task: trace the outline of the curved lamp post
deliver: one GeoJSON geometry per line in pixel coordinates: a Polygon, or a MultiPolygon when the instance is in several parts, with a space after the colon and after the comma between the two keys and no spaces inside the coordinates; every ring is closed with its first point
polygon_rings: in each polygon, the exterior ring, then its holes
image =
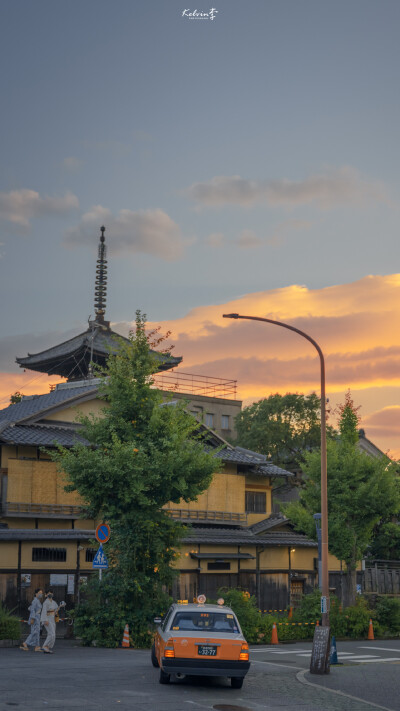
{"type": "Polygon", "coordinates": [[[322,562],[321,566],[322,570],[322,595],[326,600],[326,612],[322,612],[322,626],[329,626],[329,585],[328,562],[328,517],[327,494],[327,464],[326,441],[326,405],[325,382],[325,366],[324,357],[321,349],[317,342],[307,334],[299,329],[282,322],[266,318],[251,316],[246,316],[232,313],[234,314],[224,314],[223,318],[242,319],[264,322],[280,326],[296,333],[303,337],[313,345],[317,351],[320,359],[321,391],[320,401],[321,407],[321,532],[322,562]]]}

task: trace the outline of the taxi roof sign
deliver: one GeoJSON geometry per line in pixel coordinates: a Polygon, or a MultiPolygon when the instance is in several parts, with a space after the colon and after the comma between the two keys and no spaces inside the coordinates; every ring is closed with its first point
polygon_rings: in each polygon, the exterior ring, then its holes
{"type": "Polygon", "coordinates": [[[109,525],[106,523],[102,523],[98,525],[96,529],[95,534],[96,539],[100,544],[105,543],[109,540],[111,534],[111,530],[109,525]]]}

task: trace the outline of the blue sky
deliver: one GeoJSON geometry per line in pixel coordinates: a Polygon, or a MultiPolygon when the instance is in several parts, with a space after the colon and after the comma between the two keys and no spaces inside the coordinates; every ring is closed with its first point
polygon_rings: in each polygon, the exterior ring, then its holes
{"type": "Polygon", "coordinates": [[[354,281],[368,274],[388,274],[398,270],[399,128],[400,122],[398,80],[400,3],[363,0],[260,0],[215,2],[218,13],[214,20],[182,18],[184,8],[209,11],[208,4],[188,5],[172,0],[147,3],[134,0],[3,0],[1,26],[2,105],[0,209],[2,337],[79,329],[93,312],[94,262],[100,225],[104,220],[109,251],[109,291],[107,316],[115,321],[130,320],[139,307],[154,321],[178,318],[195,306],[221,303],[247,293],[299,284],[314,288],[354,281]]]}

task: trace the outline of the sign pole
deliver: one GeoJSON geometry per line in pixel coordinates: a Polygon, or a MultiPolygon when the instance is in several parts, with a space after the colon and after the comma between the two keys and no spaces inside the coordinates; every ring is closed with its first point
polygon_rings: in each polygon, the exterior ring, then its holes
{"type": "Polygon", "coordinates": [[[99,580],[101,583],[102,579],[102,570],[103,569],[99,568],[99,580]]]}

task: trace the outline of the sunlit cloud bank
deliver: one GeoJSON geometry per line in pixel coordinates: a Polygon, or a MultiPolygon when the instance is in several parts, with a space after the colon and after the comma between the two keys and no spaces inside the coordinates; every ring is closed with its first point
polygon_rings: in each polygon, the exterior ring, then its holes
{"type": "MultiPolygon", "coordinates": [[[[344,392],[350,387],[356,404],[361,404],[361,425],[370,439],[382,449],[400,457],[400,333],[397,327],[400,315],[400,274],[384,276],[368,276],[357,282],[313,290],[301,285],[244,295],[225,304],[197,307],[182,318],[149,324],[151,328],[160,324],[162,332],[172,330],[171,340],[175,345],[174,354],[182,356],[183,362],[178,371],[238,380],[238,396],[246,404],[275,392],[319,392],[319,364],[317,355],[311,344],[293,333],[269,324],[223,319],[222,314],[234,312],[284,321],[305,331],[320,344],[326,358],[327,389],[332,420],[335,406],[344,399],[344,392]]],[[[28,394],[48,392],[49,383],[57,382],[57,377],[42,376],[29,371],[0,374],[0,393],[4,407],[11,393],[19,389],[28,394]]],[[[11,353],[14,343],[4,341],[11,368],[2,359],[2,371],[13,370],[14,355],[23,355],[28,350],[35,350],[26,336],[27,347],[22,348],[22,336],[15,341],[15,352],[11,353]]],[[[116,331],[126,335],[132,325],[125,322],[112,325],[116,331]]],[[[48,346],[49,333],[44,344],[36,343],[37,351],[48,346]]],[[[54,334],[54,344],[66,339],[60,334],[54,334]]]]}
{"type": "Polygon", "coordinates": [[[228,303],[196,308],[182,318],[161,323],[162,330],[171,330],[176,354],[183,356],[182,369],[188,372],[238,380],[239,396],[247,403],[275,392],[304,392],[319,391],[319,359],[311,344],[297,335],[272,325],[245,321],[223,319],[222,314],[235,312],[285,321],[311,335],[320,345],[326,358],[327,390],[332,409],[342,400],[347,389],[351,388],[356,402],[362,402],[362,425],[381,448],[400,455],[400,410],[390,397],[394,389],[400,395],[400,333],[396,327],[400,314],[400,274],[385,276],[368,276],[357,282],[314,290],[299,285],[242,296],[228,303]],[[367,397],[373,389],[374,397],[367,397]]]}

